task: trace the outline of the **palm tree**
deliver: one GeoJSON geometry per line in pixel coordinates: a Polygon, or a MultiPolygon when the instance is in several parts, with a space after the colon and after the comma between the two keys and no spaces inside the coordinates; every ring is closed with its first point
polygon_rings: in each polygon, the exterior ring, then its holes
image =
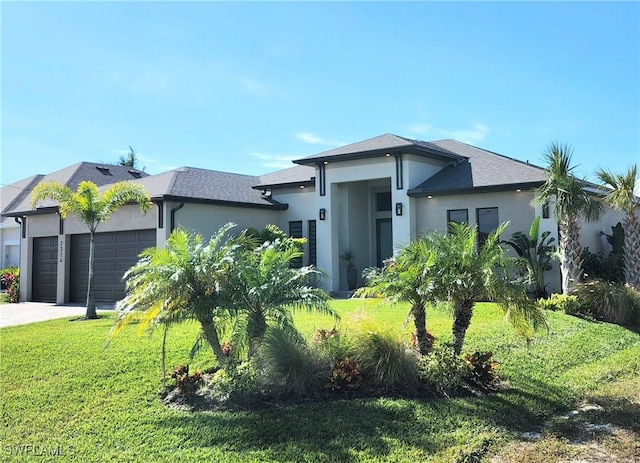
{"type": "Polygon", "coordinates": [[[540,216],[536,216],[532,222],[528,234],[519,231],[512,234],[512,239],[504,242],[511,246],[522,260],[526,266],[527,271],[534,289],[533,290],[536,298],[546,298],[548,295],[545,283],[545,272],[552,269],[551,260],[556,247],[552,245],[556,238],[550,237],[550,231],[545,231],[540,236],[539,229],[540,216]]]}
{"type": "Polygon", "coordinates": [[[221,322],[226,318],[227,313],[223,307],[220,292],[224,285],[232,260],[232,252],[237,245],[231,238],[223,241],[229,230],[235,225],[229,223],[224,226],[205,244],[202,235],[190,233],[181,228],[174,230],[168,239],[164,248],[155,247],[144,250],[140,255],[140,260],[125,274],[127,291],[125,297],[117,303],[118,316],[110,337],[116,336],[131,320],[136,319],[136,312],[141,312],[139,330],[151,329],[157,324],[169,325],[187,320],[197,320],[200,324],[202,337],[211,348],[216,359],[221,366],[225,363],[227,358],[223,352],[220,341],[221,322]]]}
{"type": "Polygon", "coordinates": [[[226,305],[234,310],[237,316],[234,334],[234,345],[247,347],[250,356],[265,333],[269,322],[273,322],[283,328],[294,331],[291,309],[302,309],[328,314],[338,318],[327,302],[328,296],[324,290],[311,286],[310,282],[317,276],[324,276],[323,272],[313,266],[293,267],[293,263],[303,257],[299,247],[299,240],[291,238],[278,238],[273,241],[267,241],[255,248],[240,246],[234,252],[233,261],[224,290],[226,305]]]}
{"type": "Polygon", "coordinates": [[[546,324],[543,314],[527,296],[525,283],[513,277],[518,260],[508,256],[500,245],[499,237],[509,223],[504,223],[490,233],[483,245],[477,248],[477,229],[466,224],[451,222],[448,235],[442,234],[432,231],[420,238],[433,255],[430,265],[431,278],[429,291],[432,297],[438,300],[449,301],[453,306],[453,335],[454,353],[459,354],[462,349],[467,329],[468,329],[476,302],[490,300],[495,301],[505,311],[507,318],[520,334],[530,338],[533,330],[546,324]]]}
{"type": "Polygon", "coordinates": [[[634,193],[638,179],[637,165],[633,164],[625,174],[615,174],[601,168],[597,172],[598,179],[605,185],[605,200],[613,209],[625,212],[624,227],[624,262],[626,282],[640,291],[640,221],[634,212],[640,202],[634,193]]]}
{"type": "Polygon", "coordinates": [[[562,286],[564,294],[570,294],[581,279],[582,268],[579,217],[583,217],[588,221],[593,221],[598,219],[603,210],[602,204],[584,190],[585,181],[577,179],[572,173],[575,167],[571,166],[572,147],[554,142],[549,145],[544,154],[547,166],[548,179],[537,191],[534,204],[538,205],[554,203],[555,216],[558,222],[559,234],[560,268],[562,276],[562,286]]]}
{"type": "Polygon", "coordinates": [[[399,251],[398,255],[386,260],[383,268],[372,267],[363,272],[368,285],[358,289],[355,294],[356,297],[365,297],[381,295],[394,303],[401,302],[408,302],[411,306],[409,314],[414,320],[415,330],[414,334],[418,349],[422,355],[427,355],[433,348],[433,339],[428,333],[426,323],[426,309],[432,301],[431,291],[433,265],[435,256],[424,240],[414,240],[399,251]]]}
{"type": "Polygon", "coordinates": [[[138,163],[138,160],[137,155],[134,150],[130,145],[129,147],[129,151],[126,156],[121,156],[117,165],[130,167],[132,168],[136,168],[138,163]]]}
{"type": "Polygon", "coordinates": [[[89,181],[82,181],[75,192],[65,185],[57,182],[44,182],[36,185],[31,194],[31,205],[34,209],[41,200],[49,199],[58,202],[60,215],[63,219],[70,213],[86,224],[89,229],[90,239],[89,270],[85,319],[96,319],[95,296],[93,292],[94,248],[95,233],[100,223],[106,222],[114,212],[124,205],[130,203],[138,203],[143,213],[147,212],[151,206],[150,197],[143,185],[130,182],[118,182],[111,185],[101,194],[97,185],[89,181]]]}

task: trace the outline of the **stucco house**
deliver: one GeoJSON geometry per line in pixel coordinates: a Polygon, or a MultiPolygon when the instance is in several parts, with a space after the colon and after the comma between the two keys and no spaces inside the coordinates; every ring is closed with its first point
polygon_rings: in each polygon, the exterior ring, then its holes
{"type": "MultiPolygon", "coordinates": [[[[177,225],[209,237],[226,222],[237,223],[237,232],[248,227],[261,228],[272,222],[294,237],[306,237],[304,264],[313,264],[323,269],[330,278],[320,284],[330,291],[339,291],[347,288],[345,265],[339,257],[347,247],[354,251],[358,269],[379,265],[397,249],[430,228],[445,232],[449,221],[462,221],[478,226],[481,235],[490,232],[501,222],[510,221],[506,239],[515,231],[527,231],[535,216],[541,216],[541,228],[557,236],[557,225],[551,209],[531,206],[536,189],[545,181],[545,171],[534,165],[453,140],[426,142],[384,133],[380,136],[296,160],[293,167],[261,176],[252,176],[187,167],[149,176],[141,172],[90,163],[84,163],[44,176],[33,177],[32,182],[57,180],[75,189],[80,176],[104,186],[110,182],[103,170],[108,170],[112,181],[128,179],[146,186],[156,206],[144,217],[136,206],[125,206],[99,228],[96,243],[95,285],[97,302],[112,303],[123,296],[122,274],[135,262],[140,249],[150,246],[161,246],[177,225]]],[[[31,210],[26,189],[2,210],[5,220],[20,222],[19,242],[23,300],[40,300],[61,303],[84,301],[86,290],[88,236],[85,226],[72,217],[62,221],[56,213],[55,204],[46,204],[35,210],[31,210]]],[[[595,251],[603,249],[599,233],[622,219],[621,214],[608,210],[599,223],[582,225],[582,244],[595,251]]],[[[561,290],[558,268],[548,274],[551,290],[561,290]]]]}

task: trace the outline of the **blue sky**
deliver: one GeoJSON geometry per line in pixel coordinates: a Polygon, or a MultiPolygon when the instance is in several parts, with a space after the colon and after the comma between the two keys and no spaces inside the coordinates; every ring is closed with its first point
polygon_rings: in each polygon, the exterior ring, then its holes
{"type": "Polygon", "coordinates": [[[579,175],[590,175],[599,166],[621,172],[640,160],[640,2],[505,3],[501,2],[340,2],[332,3],[104,2],[33,3],[1,2],[1,114],[1,184],[7,184],[35,173],[47,173],[80,161],[116,162],[132,145],[145,169],[152,174],[183,165],[257,175],[293,165],[289,161],[385,133],[427,140],[451,138],[540,165],[544,148],[553,140],[572,144],[579,175]]]}

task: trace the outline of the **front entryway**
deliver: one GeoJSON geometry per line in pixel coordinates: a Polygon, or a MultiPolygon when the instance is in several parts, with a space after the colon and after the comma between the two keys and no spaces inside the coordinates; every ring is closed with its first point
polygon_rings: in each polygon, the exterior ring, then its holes
{"type": "Polygon", "coordinates": [[[384,261],[393,255],[392,219],[389,218],[376,219],[376,236],[377,266],[382,267],[384,261]]]}

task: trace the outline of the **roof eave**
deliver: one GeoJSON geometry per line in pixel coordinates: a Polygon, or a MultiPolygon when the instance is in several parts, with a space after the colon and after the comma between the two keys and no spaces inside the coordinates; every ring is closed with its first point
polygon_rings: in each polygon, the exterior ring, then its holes
{"type": "Polygon", "coordinates": [[[466,158],[452,153],[450,154],[422,147],[407,145],[385,149],[381,149],[350,153],[299,159],[292,162],[302,165],[316,165],[327,162],[327,163],[378,157],[387,157],[387,155],[413,154],[423,156],[442,161],[455,162],[466,158]]]}
{"type": "Polygon", "coordinates": [[[227,207],[237,207],[257,209],[276,210],[288,210],[288,204],[284,204],[270,199],[264,201],[269,201],[270,204],[246,203],[248,202],[233,201],[213,199],[168,195],[152,197],[152,201],[164,200],[169,201],[176,201],[181,202],[202,204],[217,205],[227,207]]]}
{"type": "Polygon", "coordinates": [[[252,186],[253,189],[258,190],[265,190],[282,189],[291,188],[310,187],[315,186],[315,176],[312,180],[303,181],[282,183],[267,184],[263,184],[252,186]]]}
{"type": "Polygon", "coordinates": [[[479,193],[496,192],[523,190],[531,190],[539,187],[545,182],[541,181],[536,181],[534,182],[527,182],[511,184],[507,184],[483,186],[452,189],[428,190],[415,188],[407,191],[407,195],[411,197],[444,196],[479,193]]]}

